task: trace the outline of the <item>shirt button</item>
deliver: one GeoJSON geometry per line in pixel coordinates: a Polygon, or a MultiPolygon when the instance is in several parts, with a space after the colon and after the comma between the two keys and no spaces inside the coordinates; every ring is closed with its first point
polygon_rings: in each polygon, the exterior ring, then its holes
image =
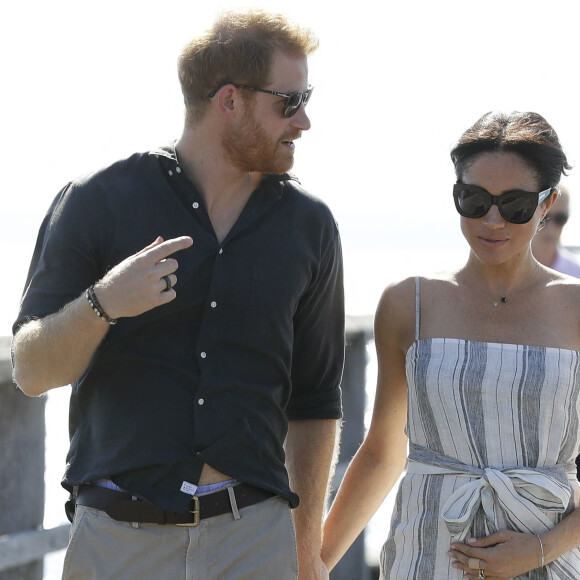
{"type": "Polygon", "coordinates": [[[211,308],[215,308],[217,307],[217,303],[216,301],[212,301],[210,304],[211,308]]]}
{"type": "Polygon", "coordinates": [[[223,254],[223,248],[220,248],[219,252],[218,252],[220,255],[223,254]]]}
{"type": "Polygon", "coordinates": [[[171,170],[168,171],[169,176],[173,176],[173,171],[171,170]]]}
{"type": "Polygon", "coordinates": [[[181,169],[178,165],[176,168],[176,172],[179,173],[181,173],[181,169]]]}
{"type": "Polygon", "coordinates": [[[203,398],[199,398],[201,399],[198,399],[198,405],[200,405],[200,406],[204,404],[204,402],[205,402],[203,398]]]}
{"type": "Polygon", "coordinates": [[[194,209],[198,209],[199,208],[199,204],[198,202],[194,202],[192,205],[192,206],[194,209]]]}
{"type": "Polygon", "coordinates": [[[206,352],[202,351],[200,354],[201,358],[205,359],[207,356],[206,352]]]}

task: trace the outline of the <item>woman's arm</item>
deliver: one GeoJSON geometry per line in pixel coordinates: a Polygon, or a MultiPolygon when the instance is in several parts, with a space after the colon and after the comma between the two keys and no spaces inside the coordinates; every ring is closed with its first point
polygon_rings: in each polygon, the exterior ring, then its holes
{"type": "Polygon", "coordinates": [[[375,318],[375,339],[378,361],[378,379],[372,421],[367,437],[355,455],[345,474],[324,526],[322,557],[329,570],[333,568],[364,528],[398,478],[405,465],[407,439],[404,431],[407,414],[407,394],[405,368],[405,353],[413,338],[414,316],[414,288],[412,280],[407,280],[398,285],[387,288],[380,301],[375,318]]]}

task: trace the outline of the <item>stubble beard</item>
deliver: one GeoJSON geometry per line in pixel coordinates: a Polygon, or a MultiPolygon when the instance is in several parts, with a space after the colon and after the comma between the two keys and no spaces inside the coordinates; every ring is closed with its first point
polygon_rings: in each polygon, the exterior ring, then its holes
{"type": "Polygon", "coordinates": [[[283,138],[274,140],[259,123],[255,120],[252,107],[246,112],[241,126],[223,135],[221,141],[226,157],[232,165],[245,172],[257,172],[275,174],[281,174],[289,170],[294,164],[293,151],[289,149],[286,156],[281,150],[283,138]]]}

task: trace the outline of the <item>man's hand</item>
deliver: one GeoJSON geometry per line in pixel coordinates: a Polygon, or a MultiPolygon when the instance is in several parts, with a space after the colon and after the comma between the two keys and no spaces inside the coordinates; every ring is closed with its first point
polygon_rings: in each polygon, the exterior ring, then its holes
{"type": "MultiPolygon", "coordinates": [[[[14,377],[23,392],[30,396],[38,396],[50,389],[73,383],[85,372],[96,350],[108,331],[109,325],[104,323],[92,312],[83,293],[59,311],[42,319],[34,319],[23,325],[14,338],[12,346],[13,352],[14,377]]],[[[190,247],[193,243],[192,238],[186,236],[164,241],[160,236],[149,246],[124,260],[107,273],[103,279],[95,285],[95,293],[106,314],[111,318],[135,316],[173,300],[177,293],[172,289],[166,291],[167,285],[163,277],[168,276],[173,287],[177,281],[176,271],[178,266],[177,260],[167,257],[175,252],[190,247]]]]}
{"type": "Polygon", "coordinates": [[[178,267],[177,259],[168,257],[176,252],[190,247],[193,243],[192,237],[184,236],[165,241],[159,236],[154,242],[133,255],[128,257],[109,271],[100,282],[95,285],[95,292],[99,301],[107,315],[112,318],[133,317],[171,301],[177,296],[173,288],[177,282],[176,271],[178,267]],[[165,276],[171,281],[171,289],[166,290],[167,286],[165,276]]]}
{"type": "Polygon", "coordinates": [[[299,559],[299,580],[329,580],[329,573],[327,568],[320,557],[321,556],[314,556],[306,562],[304,558],[299,559]]]}

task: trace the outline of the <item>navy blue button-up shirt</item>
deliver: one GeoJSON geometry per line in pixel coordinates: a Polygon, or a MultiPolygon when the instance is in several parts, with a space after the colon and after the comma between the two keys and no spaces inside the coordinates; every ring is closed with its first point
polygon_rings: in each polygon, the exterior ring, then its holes
{"type": "Polygon", "coordinates": [[[195,244],[174,256],[179,263],[176,300],[135,317],[121,319],[109,331],[83,376],[72,385],[70,416],[71,442],[63,484],[68,488],[106,476],[138,496],[175,511],[185,511],[190,496],[180,490],[184,482],[197,484],[204,462],[229,476],[280,494],[297,506],[297,497],[289,488],[283,448],[288,420],[340,418],[340,383],[344,352],[344,309],[341,248],[336,224],[325,204],[306,193],[292,175],[265,175],[225,240],[219,244],[200,195],[182,172],[171,146],[131,157],[67,185],[55,199],[41,227],[15,331],[26,320],[52,314],[77,297],[115,265],[152,242],[159,235],[166,239],[190,234],[195,244]]]}

